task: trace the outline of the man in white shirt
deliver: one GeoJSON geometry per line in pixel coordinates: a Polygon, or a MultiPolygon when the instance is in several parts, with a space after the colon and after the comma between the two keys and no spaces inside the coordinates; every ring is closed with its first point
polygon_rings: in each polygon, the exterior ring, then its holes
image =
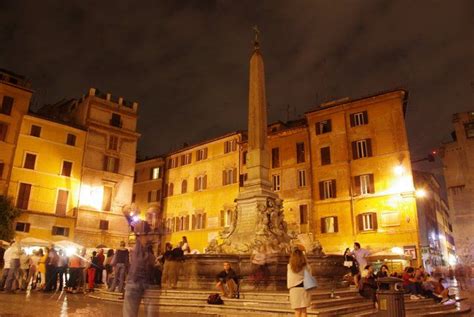
{"type": "Polygon", "coordinates": [[[367,258],[370,254],[368,250],[366,249],[361,248],[360,243],[356,242],[354,244],[354,249],[352,252],[352,254],[356,260],[358,264],[359,270],[359,272],[362,272],[365,268],[368,263],[367,258]]]}
{"type": "Polygon", "coordinates": [[[13,241],[10,247],[7,251],[10,251],[9,255],[10,259],[9,261],[10,265],[10,269],[9,270],[8,275],[5,286],[5,290],[8,292],[14,291],[18,287],[17,282],[16,283],[18,277],[20,266],[20,256],[21,252],[20,245],[14,241],[13,241]]]}

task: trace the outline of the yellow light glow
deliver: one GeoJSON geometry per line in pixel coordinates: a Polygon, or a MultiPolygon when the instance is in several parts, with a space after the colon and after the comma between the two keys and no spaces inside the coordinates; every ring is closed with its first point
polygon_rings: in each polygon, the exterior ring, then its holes
{"type": "Polygon", "coordinates": [[[422,198],[426,197],[427,193],[424,189],[417,189],[415,193],[417,198],[422,198]]]}
{"type": "Polygon", "coordinates": [[[84,185],[84,183],[81,187],[80,194],[80,206],[83,207],[91,207],[97,210],[101,210],[103,197],[103,187],[101,186],[96,186],[84,185]]]}
{"type": "Polygon", "coordinates": [[[393,247],[391,250],[391,252],[395,254],[402,255],[404,254],[404,250],[402,248],[398,247],[393,247]]]}
{"type": "Polygon", "coordinates": [[[401,176],[405,171],[404,167],[402,165],[398,165],[394,167],[394,173],[399,176],[401,176]]]}
{"type": "Polygon", "coordinates": [[[76,253],[76,251],[77,251],[75,247],[69,247],[65,248],[66,257],[67,256],[69,257],[76,253]]]}

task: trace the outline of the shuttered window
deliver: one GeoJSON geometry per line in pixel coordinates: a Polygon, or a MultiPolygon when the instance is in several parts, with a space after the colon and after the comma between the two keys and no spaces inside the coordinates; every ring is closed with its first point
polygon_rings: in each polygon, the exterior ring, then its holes
{"type": "Polygon", "coordinates": [[[323,147],[320,149],[321,157],[321,165],[327,165],[331,163],[330,151],[330,147],[329,146],[327,147],[323,147]]]}
{"type": "Polygon", "coordinates": [[[99,229],[102,230],[108,230],[109,226],[109,221],[105,220],[100,220],[99,225],[99,229]]]}
{"type": "Polygon", "coordinates": [[[318,135],[331,132],[332,131],[331,120],[329,119],[330,120],[326,120],[318,122],[317,122],[315,126],[316,132],[317,136],[318,135]]]}
{"type": "Polygon", "coordinates": [[[120,161],[119,158],[108,156],[104,156],[104,170],[109,172],[118,173],[119,171],[119,165],[120,161]]]}
{"type": "Polygon", "coordinates": [[[305,147],[304,142],[298,142],[300,143],[296,143],[296,153],[297,163],[301,163],[305,162],[305,147]]]}
{"type": "Polygon", "coordinates": [[[279,174],[275,174],[273,175],[272,176],[273,190],[276,191],[280,191],[281,187],[281,183],[280,176],[279,174]]]}
{"type": "Polygon", "coordinates": [[[25,156],[25,159],[23,167],[27,169],[35,169],[36,155],[31,153],[27,153],[25,156]]]}
{"type": "Polygon", "coordinates": [[[122,123],[121,116],[119,114],[113,113],[112,114],[110,121],[110,125],[112,126],[121,128],[122,127],[122,123]]]}
{"type": "Polygon", "coordinates": [[[300,216],[299,221],[300,219],[300,224],[308,224],[308,206],[305,204],[299,206],[299,212],[300,216]]]}
{"type": "Polygon", "coordinates": [[[355,176],[354,181],[355,179],[355,191],[356,195],[362,195],[375,193],[374,182],[374,175],[372,174],[367,174],[363,175],[355,176]]]}
{"type": "Polygon", "coordinates": [[[182,194],[187,193],[187,180],[183,180],[181,184],[181,192],[182,194]]]}
{"type": "Polygon", "coordinates": [[[365,139],[363,140],[353,141],[352,144],[353,160],[368,157],[372,157],[372,146],[371,139],[365,139]]]}
{"type": "Polygon", "coordinates": [[[331,217],[327,217],[321,218],[321,233],[334,233],[338,232],[338,217],[332,216],[331,217]]]}
{"type": "Polygon", "coordinates": [[[6,139],[8,128],[8,124],[4,123],[5,122],[0,122],[0,141],[5,141],[6,139]]]}
{"type": "Polygon", "coordinates": [[[359,126],[368,124],[368,116],[367,111],[362,111],[364,112],[359,112],[351,114],[350,115],[350,121],[351,127],[359,126]]]}
{"type": "Polygon", "coordinates": [[[30,130],[30,134],[31,136],[40,137],[41,133],[41,127],[36,125],[32,125],[30,130]]]}
{"type": "Polygon", "coordinates": [[[4,96],[2,102],[0,109],[0,113],[7,115],[10,115],[13,106],[14,98],[10,97],[11,96],[4,96]]]}
{"type": "Polygon", "coordinates": [[[207,187],[207,175],[201,175],[195,178],[194,190],[197,191],[201,191],[206,189],[207,187]]]}
{"type": "Polygon", "coordinates": [[[168,196],[173,196],[174,192],[174,185],[173,183],[169,183],[168,186],[168,196]]]}
{"type": "Polygon", "coordinates": [[[53,226],[52,229],[52,235],[55,235],[68,237],[69,235],[69,228],[56,226],[53,226]]]}
{"type": "Polygon", "coordinates": [[[206,159],[207,159],[208,155],[208,149],[206,148],[202,148],[204,149],[200,149],[196,151],[196,161],[200,161],[206,159]]]}
{"type": "Polygon", "coordinates": [[[334,179],[332,180],[328,180],[319,182],[319,186],[320,198],[322,200],[332,198],[336,198],[336,180],[334,179]]]}
{"type": "Polygon", "coordinates": [[[306,185],[306,170],[298,170],[298,187],[305,187],[306,185]]]}
{"type": "Polygon", "coordinates": [[[357,215],[357,219],[358,227],[359,231],[372,231],[377,230],[377,214],[375,213],[365,213],[357,215]]]}
{"type": "Polygon", "coordinates": [[[223,170],[222,175],[222,182],[223,186],[230,184],[236,183],[237,181],[237,169],[235,168],[231,169],[229,169],[223,170]]]}
{"type": "Polygon", "coordinates": [[[31,188],[31,184],[20,183],[19,190],[16,207],[20,209],[24,209],[24,210],[28,209],[29,200],[30,196],[31,188]]]}
{"type": "Polygon", "coordinates": [[[68,196],[69,192],[66,190],[58,190],[58,193],[56,207],[56,215],[63,216],[65,216],[67,211],[68,196]]]}
{"type": "Polygon", "coordinates": [[[161,167],[155,167],[150,169],[150,179],[155,180],[153,179],[157,179],[161,177],[160,168],[161,167]]]}
{"type": "Polygon", "coordinates": [[[62,172],[61,170],[61,175],[64,176],[70,177],[71,176],[72,166],[73,163],[68,161],[63,161],[62,172]]]}
{"type": "Polygon", "coordinates": [[[228,153],[235,151],[236,151],[237,145],[237,144],[236,140],[229,140],[224,142],[224,152],[225,154],[228,153]]]}
{"type": "Polygon", "coordinates": [[[247,163],[247,156],[248,152],[246,151],[244,151],[242,157],[242,161],[243,165],[246,165],[247,163]]]}
{"type": "Polygon", "coordinates": [[[67,137],[66,144],[73,146],[75,146],[76,142],[76,135],[72,134],[67,134],[67,137]]]}
{"type": "Polygon", "coordinates": [[[103,195],[102,210],[107,211],[111,211],[112,197],[113,188],[109,186],[104,186],[103,189],[103,195]]]}
{"type": "Polygon", "coordinates": [[[17,222],[15,226],[15,231],[20,232],[28,233],[30,230],[30,223],[18,222],[17,222]]]}
{"type": "Polygon", "coordinates": [[[279,148],[272,148],[272,168],[276,168],[280,167],[280,163],[279,148]]]}
{"type": "Polygon", "coordinates": [[[109,144],[108,149],[110,150],[117,151],[118,147],[118,140],[119,140],[117,136],[111,135],[109,137],[109,144]]]}

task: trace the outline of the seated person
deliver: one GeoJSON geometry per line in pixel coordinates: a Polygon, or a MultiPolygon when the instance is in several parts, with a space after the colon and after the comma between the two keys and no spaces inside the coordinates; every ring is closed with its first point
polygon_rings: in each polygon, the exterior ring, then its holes
{"type": "Polygon", "coordinates": [[[216,286],[221,292],[223,296],[233,298],[236,294],[238,279],[237,275],[231,267],[230,262],[224,262],[224,270],[220,272],[217,276],[217,282],[216,286]]]}
{"type": "Polygon", "coordinates": [[[413,299],[419,299],[416,295],[421,293],[421,284],[415,276],[415,272],[414,268],[410,267],[407,267],[404,272],[402,276],[403,282],[403,286],[407,293],[414,295],[413,299]]]}
{"type": "Polygon", "coordinates": [[[359,291],[360,295],[366,298],[371,299],[375,304],[376,300],[376,293],[377,287],[376,278],[374,273],[374,269],[372,265],[369,264],[365,266],[364,270],[361,275],[361,280],[359,284],[359,291]]]}
{"type": "MultiPolygon", "coordinates": [[[[379,271],[376,276],[377,279],[389,277],[389,271],[388,266],[384,264],[385,265],[382,265],[379,271]]],[[[389,284],[383,283],[379,283],[379,289],[384,290],[388,290],[389,288],[389,284]]]]}
{"type": "Polygon", "coordinates": [[[442,278],[439,278],[438,282],[436,283],[435,281],[434,285],[434,289],[433,294],[441,300],[441,302],[444,302],[449,300],[449,289],[444,287],[443,282],[446,281],[442,278]]]}

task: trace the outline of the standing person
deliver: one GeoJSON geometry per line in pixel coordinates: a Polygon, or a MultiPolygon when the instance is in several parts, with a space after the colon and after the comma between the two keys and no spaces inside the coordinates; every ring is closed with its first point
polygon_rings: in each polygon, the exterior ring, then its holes
{"type": "Polygon", "coordinates": [[[104,265],[105,259],[104,250],[102,249],[100,249],[98,254],[97,255],[97,263],[95,279],[95,283],[98,284],[103,284],[103,279],[102,281],[103,275],[104,265]]]}
{"type": "Polygon", "coordinates": [[[182,250],[185,255],[190,253],[191,251],[188,241],[186,236],[184,236],[182,237],[181,246],[182,250]]]}
{"type": "Polygon", "coordinates": [[[91,259],[89,266],[87,270],[88,280],[88,291],[92,292],[94,289],[96,278],[96,269],[97,271],[99,261],[97,256],[97,252],[93,251],[91,259]]]}
{"type": "Polygon", "coordinates": [[[67,283],[67,277],[68,259],[66,255],[64,254],[63,250],[59,250],[58,257],[58,261],[57,272],[59,283],[59,291],[62,291],[63,287],[63,283],[65,286],[67,283]]]}
{"type": "Polygon", "coordinates": [[[354,280],[356,287],[359,288],[360,284],[359,286],[360,275],[368,263],[367,258],[370,254],[368,250],[361,248],[361,247],[360,243],[356,242],[354,244],[354,249],[351,253],[351,254],[357,262],[358,267],[359,269],[359,273],[354,280]]]}
{"type": "Polygon", "coordinates": [[[129,251],[125,246],[125,242],[121,240],[120,247],[116,251],[111,264],[114,270],[114,277],[111,285],[108,291],[114,292],[118,286],[118,292],[122,293],[124,288],[125,276],[129,266],[129,251]]]}
{"type": "Polygon", "coordinates": [[[31,288],[32,290],[36,288],[37,281],[38,269],[40,258],[39,252],[43,250],[41,249],[39,250],[35,250],[29,260],[29,268],[27,280],[27,285],[31,283],[31,288]]]}
{"type": "Polygon", "coordinates": [[[14,241],[13,241],[10,246],[9,250],[11,249],[9,256],[10,267],[6,281],[5,289],[8,293],[9,292],[16,290],[17,286],[17,279],[19,274],[20,266],[20,254],[21,252],[19,244],[14,241]]]}
{"type": "Polygon", "coordinates": [[[289,290],[290,298],[290,302],[291,308],[295,310],[295,317],[307,317],[307,309],[311,304],[311,297],[308,291],[305,290],[304,285],[304,271],[308,269],[310,273],[311,270],[307,263],[306,257],[300,249],[295,249],[290,256],[289,263],[287,269],[287,286],[289,290]]]}
{"type": "Polygon", "coordinates": [[[23,250],[21,250],[20,257],[20,266],[17,283],[21,291],[26,291],[28,284],[28,276],[30,268],[30,256],[26,254],[23,250]]]}
{"type": "Polygon", "coordinates": [[[104,264],[105,264],[106,278],[106,283],[108,289],[111,285],[113,270],[113,268],[111,264],[114,256],[114,251],[113,249],[109,249],[107,252],[107,255],[104,264]]]}
{"type": "Polygon", "coordinates": [[[59,260],[59,257],[53,245],[50,249],[46,261],[46,285],[44,289],[45,292],[49,292],[53,290],[56,290],[57,286],[57,268],[59,260]]]}
{"type": "MultiPolygon", "coordinates": [[[[141,300],[148,286],[149,277],[153,269],[153,263],[150,259],[152,258],[147,248],[150,239],[148,234],[150,230],[148,223],[142,221],[135,226],[136,242],[131,254],[131,263],[126,285],[123,307],[123,317],[137,317],[141,300]]],[[[145,309],[147,317],[152,315],[149,306],[145,301],[145,309]]]]}
{"type": "Polygon", "coordinates": [[[41,290],[45,288],[46,282],[46,265],[47,259],[49,252],[49,248],[45,247],[45,252],[43,252],[43,249],[39,249],[38,254],[39,258],[38,267],[38,272],[40,275],[40,285],[39,289],[41,290]]]}
{"type": "Polygon", "coordinates": [[[357,287],[356,279],[359,272],[358,264],[354,257],[353,257],[349,248],[346,248],[345,252],[344,253],[344,265],[349,268],[350,268],[351,275],[353,280],[357,287]]]}
{"type": "Polygon", "coordinates": [[[161,261],[163,269],[161,283],[162,287],[166,288],[171,287],[170,278],[170,264],[171,266],[170,260],[172,256],[172,245],[170,242],[166,242],[165,247],[165,251],[161,258],[161,261]]]}
{"type": "Polygon", "coordinates": [[[180,244],[171,251],[171,255],[169,260],[169,268],[168,275],[170,286],[173,289],[177,287],[177,283],[179,278],[182,263],[184,259],[184,251],[183,253],[181,242],[180,243],[180,244]]]}
{"type": "Polygon", "coordinates": [[[9,274],[11,261],[10,262],[11,256],[11,252],[12,254],[13,249],[9,248],[5,251],[4,255],[4,259],[5,263],[4,266],[0,280],[0,290],[3,291],[5,290],[5,287],[7,279],[9,274]]]}
{"type": "Polygon", "coordinates": [[[77,290],[81,289],[84,293],[86,292],[87,276],[88,262],[86,253],[87,253],[86,247],[85,249],[84,247],[81,251],[79,258],[80,258],[80,267],[81,269],[78,277],[77,284],[77,290]]]}
{"type": "Polygon", "coordinates": [[[82,262],[80,256],[74,253],[69,259],[68,268],[69,266],[69,277],[66,284],[67,289],[67,292],[71,293],[75,293],[77,292],[78,284],[79,279],[82,274],[82,262]]]}

